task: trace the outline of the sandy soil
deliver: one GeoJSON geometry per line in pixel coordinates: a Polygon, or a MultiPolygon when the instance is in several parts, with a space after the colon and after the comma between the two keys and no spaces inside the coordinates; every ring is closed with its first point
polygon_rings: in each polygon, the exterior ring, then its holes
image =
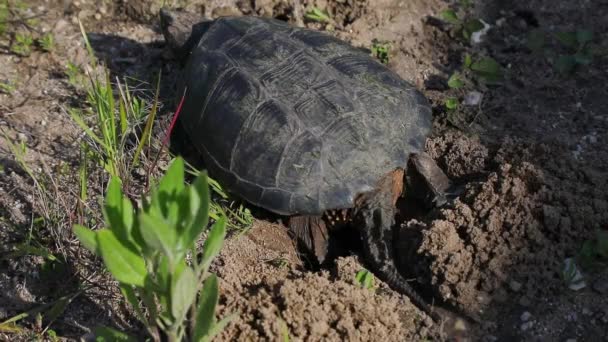
{"type": "MultiPolygon", "coordinates": [[[[374,39],[390,43],[389,67],[421,89],[433,102],[435,130],[427,142],[427,150],[453,180],[466,189],[451,207],[401,217],[398,240],[400,269],[429,301],[469,318],[464,333],[451,321],[442,326],[431,321],[412,304],[377,280],[374,289],[360,289],[353,277],[364,265],[356,254],[339,257],[327,269],[312,270],[305,263],[281,224],[260,216],[247,234],[230,238],[213,268],[221,280],[220,316],[238,311],[237,317],[216,340],[278,340],[287,332],[293,341],[408,341],[412,340],[555,341],[604,341],[608,336],[608,267],[582,268],[587,287],[577,291],[567,288],[561,275],[566,258],[576,256],[585,241],[592,238],[597,230],[608,229],[608,89],[605,85],[608,71],[608,5],[601,1],[577,2],[540,0],[509,2],[483,1],[466,11],[470,17],[481,18],[492,27],[479,45],[466,42],[435,18],[451,4],[440,0],[247,1],[193,0],[185,8],[210,18],[225,15],[266,15],[332,33],[356,46],[371,48],[374,39]],[[591,63],[564,77],[555,70],[548,59],[526,48],[526,36],[535,29],[547,33],[590,28],[599,51],[591,63]],[[472,81],[466,90],[447,88],[447,78],[461,67],[464,54],[491,56],[503,66],[505,77],[501,85],[486,85],[472,81]],[[444,109],[447,97],[463,98],[474,89],[484,96],[475,106],[461,105],[455,112],[444,109]],[[301,21],[301,15],[313,6],[327,10],[333,20],[329,25],[301,21]]],[[[53,176],[52,203],[41,203],[28,176],[14,160],[3,137],[0,141],[0,254],[0,321],[75,291],[79,284],[94,285],[71,301],[64,312],[51,322],[26,319],[21,324],[27,331],[18,336],[0,332],[0,340],[24,339],[50,324],[50,328],[70,341],[86,334],[98,323],[133,331],[139,329],[108,276],[100,273],[100,264],[86,255],[70,233],[78,190],[77,171],[81,133],[66,113],[66,108],[84,106],[84,92],[69,83],[64,71],[68,61],[82,66],[88,61],[80,38],[76,18],[83,20],[99,58],[105,61],[115,75],[133,77],[152,83],[158,70],[162,70],[164,112],[174,107],[172,85],[178,67],[168,56],[156,22],[157,1],[79,1],[60,5],[54,2],[29,2],[32,13],[44,13],[39,28],[53,33],[57,48],[51,53],[36,51],[24,58],[0,46],[0,81],[8,81],[16,87],[10,94],[0,92],[0,126],[12,141],[23,141],[28,148],[25,158],[34,171],[53,176]],[[33,237],[65,262],[52,262],[38,254],[15,255],[16,246],[33,237]],[[35,220],[43,210],[65,213],[52,225],[35,220]]],[[[103,183],[99,175],[91,177],[91,196],[100,195],[103,183]]],[[[556,41],[548,40],[547,49],[561,51],[556,41]]],[[[142,93],[151,96],[150,85],[142,84],[142,93]]]]}

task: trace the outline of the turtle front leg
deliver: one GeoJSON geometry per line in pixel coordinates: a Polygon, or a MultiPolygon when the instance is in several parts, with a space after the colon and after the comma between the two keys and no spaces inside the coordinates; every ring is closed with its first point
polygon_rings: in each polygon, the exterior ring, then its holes
{"type": "Polygon", "coordinates": [[[408,296],[412,302],[436,321],[442,319],[436,312],[432,311],[428,304],[422,298],[409,284],[399,272],[395,264],[394,235],[393,227],[395,223],[396,203],[402,192],[404,170],[398,169],[382,179],[375,191],[364,194],[357,199],[355,211],[355,222],[360,229],[363,247],[363,255],[372,272],[381,280],[397,291],[408,296]]]}

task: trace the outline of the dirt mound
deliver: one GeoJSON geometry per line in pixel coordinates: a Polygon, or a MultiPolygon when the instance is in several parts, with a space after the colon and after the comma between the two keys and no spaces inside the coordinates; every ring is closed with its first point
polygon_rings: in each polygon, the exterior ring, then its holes
{"type": "Polygon", "coordinates": [[[294,253],[294,248],[283,226],[258,223],[247,235],[230,240],[224,249],[217,263],[217,273],[221,277],[222,305],[219,316],[239,312],[227,330],[222,333],[218,340],[239,340],[256,341],[281,339],[286,334],[294,340],[363,341],[378,339],[390,341],[411,340],[420,340],[429,334],[428,324],[406,297],[401,296],[381,285],[373,289],[363,289],[355,283],[354,276],[361,268],[354,257],[337,259],[334,270],[315,273],[304,271],[294,253]],[[267,248],[259,248],[260,244],[264,244],[267,248]]]}

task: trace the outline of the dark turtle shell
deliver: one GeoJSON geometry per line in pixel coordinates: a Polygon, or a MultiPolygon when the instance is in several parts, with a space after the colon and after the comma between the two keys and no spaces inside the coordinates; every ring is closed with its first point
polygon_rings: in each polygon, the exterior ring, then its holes
{"type": "Polygon", "coordinates": [[[410,153],[421,152],[431,128],[431,111],[427,100],[410,84],[362,51],[334,37],[312,30],[296,28],[275,19],[251,17],[219,18],[210,23],[189,57],[182,80],[187,91],[180,119],[191,141],[200,152],[209,171],[225,188],[253,204],[282,215],[304,214],[317,215],[329,209],[350,208],[358,194],[371,190],[382,176],[398,167],[406,167],[410,153]]]}

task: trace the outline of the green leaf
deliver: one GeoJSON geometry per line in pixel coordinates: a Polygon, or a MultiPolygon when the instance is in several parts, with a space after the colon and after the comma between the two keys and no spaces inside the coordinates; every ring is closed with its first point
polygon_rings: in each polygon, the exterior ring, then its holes
{"type": "Polygon", "coordinates": [[[464,65],[464,68],[470,68],[472,64],[472,59],[471,55],[467,54],[465,54],[463,65],[464,65]]]}
{"type": "Polygon", "coordinates": [[[486,73],[491,74],[497,74],[501,73],[501,65],[492,58],[489,57],[485,57],[471,64],[471,70],[478,72],[486,73]]]}
{"type": "Polygon", "coordinates": [[[211,338],[210,333],[212,328],[215,323],[215,308],[217,304],[219,295],[217,276],[212,274],[205,281],[199,299],[196,321],[193,337],[193,341],[203,341],[211,338]]]}
{"type": "Polygon", "coordinates": [[[133,224],[133,208],[130,200],[123,196],[121,182],[120,178],[114,176],[111,179],[107,189],[103,211],[104,217],[109,228],[124,245],[135,252],[139,251],[133,243],[134,241],[131,235],[133,224]]]}
{"type": "Polygon", "coordinates": [[[466,21],[463,26],[463,35],[466,40],[470,39],[471,35],[475,32],[482,30],[485,26],[484,25],[480,20],[476,19],[472,19],[466,21]]]}
{"type": "Polygon", "coordinates": [[[209,218],[209,212],[210,196],[207,173],[202,171],[188,189],[189,194],[191,222],[182,236],[184,240],[185,248],[190,248],[204,229],[207,227],[209,218]]]}
{"type": "Polygon", "coordinates": [[[136,286],[143,287],[147,272],[143,258],[126,247],[120,242],[113,232],[107,229],[102,229],[97,232],[97,241],[101,255],[106,266],[110,272],[119,282],[136,286]]]}
{"type": "Polygon", "coordinates": [[[122,284],[119,285],[121,292],[127,301],[135,311],[138,317],[142,323],[146,323],[146,319],[142,311],[140,306],[139,301],[133,289],[130,285],[122,284]]]}
{"type": "Polygon", "coordinates": [[[202,258],[201,269],[204,274],[207,270],[213,260],[219,253],[223,244],[226,233],[226,218],[223,214],[218,221],[213,225],[209,234],[203,245],[203,254],[202,258]]]}
{"type": "Polygon", "coordinates": [[[574,32],[559,32],[555,34],[555,36],[558,40],[561,43],[567,47],[574,48],[576,47],[578,43],[577,38],[577,34],[574,32]]]}
{"type": "Polygon", "coordinates": [[[181,157],[177,157],[173,161],[165,174],[162,178],[154,195],[158,202],[163,216],[173,222],[178,223],[179,209],[178,203],[174,198],[185,189],[184,178],[184,162],[181,157]]]}
{"type": "Polygon", "coordinates": [[[237,313],[233,313],[228,316],[225,317],[218,322],[212,325],[212,326],[207,336],[210,340],[212,338],[224,329],[228,323],[230,323],[236,316],[237,318],[237,313]]]}
{"type": "Polygon", "coordinates": [[[109,327],[98,327],[93,329],[93,332],[96,338],[95,339],[96,342],[137,342],[137,339],[127,334],[109,327]]]}
{"type": "Polygon", "coordinates": [[[460,75],[456,72],[452,74],[448,80],[448,85],[449,87],[454,89],[458,89],[464,86],[464,83],[460,77],[460,75]]]}
{"type": "Polygon", "coordinates": [[[564,74],[568,74],[572,72],[576,66],[576,60],[574,56],[568,55],[560,55],[554,65],[554,66],[559,73],[564,74]]]}
{"type": "Polygon", "coordinates": [[[527,36],[526,45],[527,48],[536,53],[541,52],[545,44],[545,36],[544,32],[538,29],[529,32],[527,36]]]}
{"type": "Polygon", "coordinates": [[[193,271],[190,267],[186,267],[181,272],[174,283],[171,289],[171,313],[177,322],[181,322],[186,315],[191,305],[194,304],[196,298],[197,286],[198,281],[193,271]]]}
{"type": "Polygon", "coordinates": [[[310,11],[306,12],[305,17],[307,19],[313,21],[324,23],[330,22],[331,20],[328,14],[320,9],[316,7],[313,7],[310,11]]]}
{"type": "Polygon", "coordinates": [[[459,102],[457,98],[448,98],[445,103],[446,108],[450,110],[456,109],[458,106],[459,102]]]}
{"type": "Polygon", "coordinates": [[[486,82],[489,83],[495,83],[499,82],[502,78],[502,68],[499,63],[492,58],[488,57],[485,57],[481,59],[472,63],[470,68],[474,72],[486,82]]]}
{"type": "Polygon", "coordinates": [[[73,228],[75,234],[83,246],[90,251],[95,254],[99,254],[98,244],[96,238],[96,232],[93,231],[79,224],[75,224],[73,228]]]}
{"type": "Polygon", "coordinates": [[[441,12],[441,18],[445,21],[452,24],[458,24],[461,22],[460,21],[457,15],[454,10],[449,9],[441,12]]]}
{"type": "Polygon", "coordinates": [[[360,285],[364,288],[369,289],[373,287],[374,283],[374,278],[372,273],[367,270],[363,269],[364,270],[360,270],[356,275],[355,278],[360,285]]]}
{"type": "Polygon", "coordinates": [[[140,232],[148,247],[157,251],[161,252],[169,258],[172,267],[176,259],[176,250],[180,247],[176,245],[176,233],[175,228],[167,223],[163,218],[155,217],[152,215],[141,211],[139,215],[140,232]]]}
{"type": "Polygon", "coordinates": [[[582,30],[577,30],[576,34],[576,38],[580,46],[581,45],[582,46],[593,40],[593,32],[589,30],[585,30],[581,29],[582,30]]]}

